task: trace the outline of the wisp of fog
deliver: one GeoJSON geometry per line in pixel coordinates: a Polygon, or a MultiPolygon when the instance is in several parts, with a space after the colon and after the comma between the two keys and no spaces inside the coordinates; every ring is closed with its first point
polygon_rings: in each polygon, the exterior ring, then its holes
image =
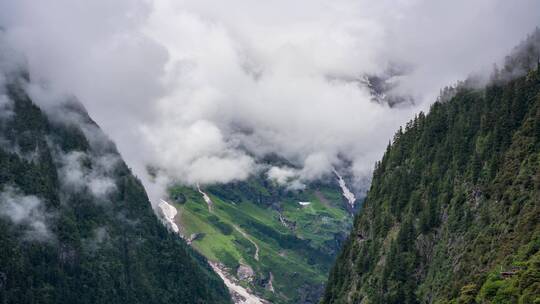
{"type": "MultiPolygon", "coordinates": [[[[225,183],[244,179],[256,172],[267,170],[267,176],[297,189],[304,183],[331,174],[334,167],[344,167],[353,178],[358,192],[366,189],[373,166],[398,128],[435,100],[440,88],[465,78],[471,72],[487,71],[536,26],[540,18],[540,2],[531,0],[430,1],[426,0],[374,1],[350,0],[324,1],[320,0],[272,1],[145,0],[91,1],[51,0],[45,1],[5,0],[0,3],[0,24],[5,40],[26,57],[33,83],[77,96],[92,116],[115,142],[126,161],[143,181],[153,202],[157,202],[165,186],[172,181],[188,184],[225,183]],[[378,76],[387,82],[385,96],[406,96],[407,102],[392,104],[375,100],[369,76],[378,76]],[[270,167],[260,161],[264,155],[276,155],[289,161],[292,166],[270,167]]],[[[36,94],[36,103],[51,102],[36,94]]]]}

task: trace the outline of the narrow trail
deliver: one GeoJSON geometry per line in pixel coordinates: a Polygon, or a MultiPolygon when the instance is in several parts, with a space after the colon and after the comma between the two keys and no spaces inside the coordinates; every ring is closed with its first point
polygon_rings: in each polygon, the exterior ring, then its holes
{"type": "MultiPolygon", "coordinates": [[[[259,248],[258,246],[247,233],[237,226],[233,224],[234,229],[240,233],[241,235],[255,246],[256,250],[254,257],[255,261],[259,261],[259,248]]],[[[213,203],[209,196],[201,189],[199,184],[197,184],[197,188],[199,193],[203,196],[204,201],[207,203],[209,212],[213,214],[213,203]]]]}
{"type": "Polygon", "coordinates": [[[259,248],[257,244],[253,241],[249,235],[237,226],[235,225],[232,226],[246,239],[254,245],[256,249],[254,256],[255,261],[259,261],[259,248]]]}
{"type": "Polygon", "coordinates": [[[273,293],[275,293],[275,290],[273,286],[273,275],[271,271],[269,274],[269,281],[267,287],[267,289],[273,293]]]}

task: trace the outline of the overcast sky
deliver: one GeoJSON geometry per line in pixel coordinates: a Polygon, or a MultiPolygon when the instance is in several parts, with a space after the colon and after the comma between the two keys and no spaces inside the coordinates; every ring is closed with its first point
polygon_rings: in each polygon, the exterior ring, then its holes
{"type": "Polygon", "coordinates": [[[160,169],[162,181],[176,180],[187,184],[222,182],[243,179],[260,168],[257,157],[269,153],[276,153],[301,167],[296,170],[275,170],[271,172],[302,181],[320,177],[345,160],[352,162],[351,170],[360,187],[398,127],[434,101],[440,88],[465,78],[471,72],[488,70],[540,23],[540,1],[531,0],[427,1],[405,0],[383,1],[322,0],[270,1],[236,0],[223,1],[133,0],[42,0],[2,0],[0,4],[0,24],[10,45],[26,55],[33,81],[59,91],[76,95],[103,129],[116,143],[127,162],[144,182],[154,201],[160,193],[154,191],[144,169],[148,164],[160,169]],[[408,67],[409,73],[392,80],[398,84],[393,93],[414,96],[415,105],[392,108],[372,101],[366,86],[350,79],[359,79],[366,74],[382,74],[391,63],[408,67]]]}

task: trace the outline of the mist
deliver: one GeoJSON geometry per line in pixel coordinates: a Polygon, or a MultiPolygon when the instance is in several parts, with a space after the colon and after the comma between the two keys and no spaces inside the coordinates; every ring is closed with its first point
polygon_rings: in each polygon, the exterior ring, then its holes
{"type": "Polygon", "coordinates": [[[12,187],[4,187],[0,193],[0,216],[6,218],[15,224],[24,227],[23,232],[23,237],[28,240],[39,241],[54,241],[54,236],[49,227],[48,222],[53,216],[45,210],[45,206],[41,199],[32,195],[23,195],[16,189],[12,187]]]}
{"type": "MultiPolygon", "coordinates": [[[[77,96],[93,118],[114,141],[125,160],[143,182],[153,202],[157,202],[169,182],[212,184],[242,180],[261,170],[267,170],[267,176],[298,190],[307,181],[330,175],[334,167],[345,167],[353,177],[357,191],[366,190],[375,161],[379,159],[396,130],[419,111],[427,109],[436,98],[440,88],[465,78],[472,72],[486,72],[539,24],[540,3],[536,1],[349,1],[275,1],[264,3],[249,1],[183,1],[161,0],[82,1],[54,0],[47,1],[5,0],[0,5],[0,23],[6,41],[25,56],[33,83],[77,96]],[[394,105],[374,101],[365,75],[383,75],[397,66],[403,71],[390,77],[391,90],[385,93],[410,98],[414,102],[394,105]],[[260,158],[270,153],[286,159],[295,167],[267,168],[260,163],[260,158]]],[[[96,183],[96,193],[105,193],[110,185],[96,183]]],[[[35,101],[42,106],[50,105],[51,99],[37,97],[35,101]]],[[[7,101],[0,101],[0,107],[7,107],[7,101]]]]}

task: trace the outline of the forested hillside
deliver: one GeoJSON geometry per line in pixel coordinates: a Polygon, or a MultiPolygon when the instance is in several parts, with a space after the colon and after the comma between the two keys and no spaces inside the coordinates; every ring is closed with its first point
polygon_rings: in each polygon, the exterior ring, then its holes
{"type": "Polygon", "coordinates": [[[538,30],[509,56],[503,69],[495,71],[489,84],[482,88],[473,88],[469,81],[444,90],[427,115],[421,113],[396,134],[381,161],[376,164],[372,184],[363,207],[355,221],[352,232],[332,271],[322,303],[540,303],[540,73],[538,66],[540,31],[538,30]]]}
{"type": "MultiPolygon", "coordinates": [[[[223,283],[212,270],[204,258],[192,250],[177,236],[169,232],[155,216],[143,187],[118,154],[114,145],[88,116],[82,106],[73,100],[62,103],[56,100],[43,111],[31,99],[29,92],[39,95],[39,90],[29,84],[28,74],[19,70],[2,71],[0,93],[0,303],[232,303],[223,283]]],[[[6,67],[5,62],[1,62],[0,67],[6,67]]]]}

